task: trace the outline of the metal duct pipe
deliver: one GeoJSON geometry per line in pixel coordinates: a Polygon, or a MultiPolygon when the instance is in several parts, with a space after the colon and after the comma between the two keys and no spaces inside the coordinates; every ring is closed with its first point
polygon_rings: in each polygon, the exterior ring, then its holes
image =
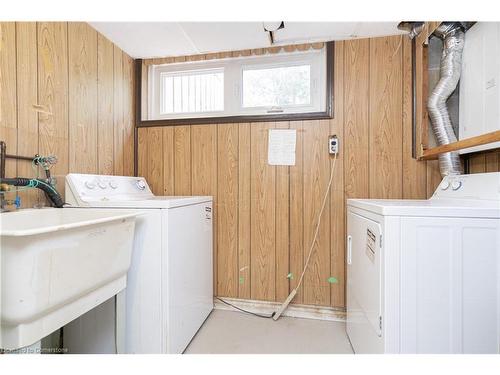
{"type": "MultiPolygon", "coordinates": [[[[440,78],[429,97],[427,106],[433,130],[439,145],[449,144],[458,141],[453,129],[446,102],[457,86],[461,74],[462,54],[464,45],[465,35],[461,23],[443,23],[434,33],[443,40],[443,51],[440,64],[440,78]]],[[[440,172],[442,176],[453,174],[459,174],[463,173],[458,152],[450,152],[439,155],[439,160],[440,172]]]]}
{"type": "Polygon", "coordinates": [[[420,21],[402,21],[404,22],[400,22],[397,26],[398,29],[403,30],[408,32],[408,36],[410,40],[414,39],[417,35],[418,36],[423,29],[424,26],[424,22],[420,21]]]}

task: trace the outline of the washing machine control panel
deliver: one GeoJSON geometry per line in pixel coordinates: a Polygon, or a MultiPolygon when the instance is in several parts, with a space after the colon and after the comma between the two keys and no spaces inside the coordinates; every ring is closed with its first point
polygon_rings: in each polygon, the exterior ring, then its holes
{"type": "Polygon", "coordinates": [[[68,174],[66,178],[66,190],[70,189],[73,195],[77,195],[80,200],[85,201],[93,201],[98,200],[103,201],[107,200],[111,201],[115,200],[148,199],[154,196],[150,189],[146,180],[142,177],[120,176],[82,174],[81,174],[68,174]]]}
{"type": "Polygon", "coordinates": [[[142,191],[146,189],[146,182],[145,184],[144,180],[139,179],[137,180],[136,181],[136,185],[138,189],[142,191]]]}

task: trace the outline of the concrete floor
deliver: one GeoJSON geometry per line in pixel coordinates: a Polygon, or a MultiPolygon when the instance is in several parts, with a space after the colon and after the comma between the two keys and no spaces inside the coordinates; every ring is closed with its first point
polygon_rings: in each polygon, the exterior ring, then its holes
{"type": "Polygon", "coordinates": [[[282,317],[277,321],[257,317],[244,313],[221,310],[214,310],[203,325],[186,350],[185,354],[335,354],[349,354],[353,353],[345,331],[345,323],[338,322],[282,317]]]}

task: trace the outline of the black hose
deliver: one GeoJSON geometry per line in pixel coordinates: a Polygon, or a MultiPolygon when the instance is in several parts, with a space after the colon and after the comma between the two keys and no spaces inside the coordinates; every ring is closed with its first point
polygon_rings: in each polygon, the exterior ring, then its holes
{"type": "Polygon", "coordinates": [[[0,178],[6,177],[5,176],[5,169],[6,149],[6,145],[4,141],[0,141],[0,178]]]}
{"type": "Polygon", "coordinates": [[[45,181],[40,179],[18,178],[1,178],[0,183],[3,183],[14,186],[32,186],[44,191],[54,207],[61,208],[63,207],[64,203],[61,197],[57,191],[50,184],[45,181]]]}
{"type": "MultiPolygon", "coordinates": [[[[45,169],[46,179],[47,182],[50,182],[51,180],[50,169],[45,169]]],[[[44,192],[45,197],[49,200],[51,200],[51,198],[49,197],[47,192],[44,192]]]]}

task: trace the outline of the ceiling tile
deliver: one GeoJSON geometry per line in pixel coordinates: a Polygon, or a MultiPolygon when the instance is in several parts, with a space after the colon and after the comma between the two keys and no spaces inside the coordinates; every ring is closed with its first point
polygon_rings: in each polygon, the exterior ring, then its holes
{"type": "Polygon", "coordinates": [[[268,33],[264,31],[262,22],[182,22],[180,25],[186,34],[201,53],[228,51],[265,47],[270,45],[268,33]]]}
{"type": "MultiPolygon", "coordinates": [[[[194,54],[268,47],[270,43],[268,34],[263,31],[263,22],[94,22],[90,24],[131,56],[135,58],[145,58],[190,55],[194,54]]],[[[397,22],[285,22],[285,28],[277,31],[275,35],[276,44],[288,44],[317,41],[340,40],[398,34],[404,33],[397,29],[397,22]]]]}
{"type": "Polygon", "coordinates": [[[94,22],[90,24],[109,39],[132,57],[137,58],[143,58],[187,55],[199,53],[198,52],[184,33],[178,23],[172,22],[94,22]]]}
{"type": "Polygon", "coordinates": [[[321,41],[345,39],[350,38],[350,37],[355,29],[357,23],[353,22],[285,22],[285,27],[282,29],[275,32],[275,38],[276,42],[282,44],[315,41],[321,41]]]}
{"type": "Polygon", "coordinates": [[[354,33],[358,38],[362,37],[366,38],[371,37],[406,34],[407,32],[397,29],[398,22],[358,22],[355,29],[354,33]]]}
{"type": "Polygon", "coordinates": [[[318,41],[339,40],[343,40],[355,38],[363,38],[375,36],[391,35],[403,33],[397,29],[397,23],[395,22],[300,22],[285,22],[285,28],[277,31],[275,34],[276,43],[283,44],[318,41]]]}

